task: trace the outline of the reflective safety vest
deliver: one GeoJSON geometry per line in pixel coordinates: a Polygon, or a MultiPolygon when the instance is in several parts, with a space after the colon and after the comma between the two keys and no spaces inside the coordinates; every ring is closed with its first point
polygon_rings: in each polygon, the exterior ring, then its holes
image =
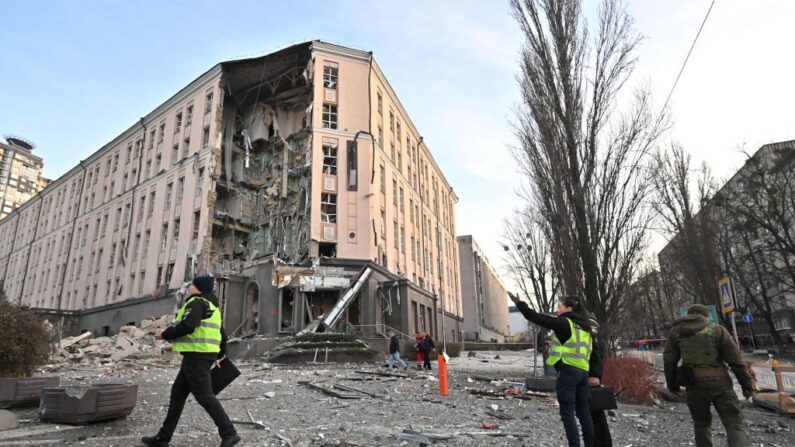
{"type": "Polygon", "coordinates": [[[553,335],[549,355],[546,361],[547,366],[554,366],[559,360],[565,364],[587,371],[589,370],[589,361],[592,350],[592,339],[590,333],[582,329],[570,319],[566,317],[571,329],[571,336],[566,342],[562,344],[555,334],[553,335]]]}
{"type": "Polygon", "coordinates": [[[209,317],[203,319],[193,332],[172,341],[172,347],[175,352],[219,353],[222,339],[221,330],[222,321],[220,309],[208,300],[200,296],[194,296],[185,303],[176,316],[176,322],[178,323],[183,320],[186,309],[190,303],[197,299],[203,300],[208,306],[211,313],[209,317]]]}

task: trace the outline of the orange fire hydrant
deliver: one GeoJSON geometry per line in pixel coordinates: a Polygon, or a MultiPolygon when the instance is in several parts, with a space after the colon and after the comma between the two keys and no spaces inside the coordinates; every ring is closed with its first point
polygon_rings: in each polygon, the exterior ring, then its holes
{"type": "Polygon", "coordinates": [[[448,384],[447,369],[445,357],[443,353],[440,353],[437,358],[438,366],[438,371],[440,390],[440,396],[448,396],[448,384]]]}

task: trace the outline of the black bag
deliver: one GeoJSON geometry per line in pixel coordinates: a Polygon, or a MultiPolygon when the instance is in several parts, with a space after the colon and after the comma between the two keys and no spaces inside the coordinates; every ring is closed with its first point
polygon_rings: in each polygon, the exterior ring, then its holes
{"type": "Polygon", "coordinates": [[[615,396],[613,386],[601,386],[599,387],[589,387],[590,401],[590,411],[597,411],[617,409],[617,402],[615,396]]]}
{"type": "Polygon", "coordinates": [[[678,385],[687,387],[695,385],[696,381],[695,375],[692,367],[686,366],[679,366],[677,370],[676,380],[678,385]]]}
{"type": "Polygon", "coordinates": [[[211,381],[213,394],[217,395],[237,378],[241,374],[238,368],[233,364],[229,358],[225,358],[221,363],[221,367],[217,368],[213,365],[210,372],[211,376],[211,381]]]}

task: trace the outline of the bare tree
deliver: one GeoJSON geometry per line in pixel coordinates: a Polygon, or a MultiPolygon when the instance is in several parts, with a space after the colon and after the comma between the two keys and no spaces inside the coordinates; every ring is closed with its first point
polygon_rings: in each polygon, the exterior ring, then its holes
{"type": "Polygon", "coordinates": [[[651,171],[654,193],[651,203],[656,215],[658,230],[669,239],[669,246],[662,253],[660,262],[665,278],[665,291],[672,302],[682,304],[693,302],[721,305],[716,285],[721,273],[714,220],[714,208],[707,205],[715,193],[714,182],[706,163],[697,169],[693,168],[690,155],[678,144],[674,144],[669,148],[655,153],[651,171]]]}
{"type": "Polygon", "coordinates": [[[551,250],[554,270],[559,275],[564,293],[584,296],[587,307],[604,324],[618,317],[627,295],[635,266],[646,244],[647,208],[644,203],[649,192],[648,171],[644,165],[653,146],[667,127],[667,120],[654,113],[649,90],[644,87],[634,90],[628,99],[630,106],[620,111],[618,102],[635,67],[635,50],[641,40],[619,0],[603,0],[593,38],[589,35],[579,0],[511,0],[513,13],[524,35],[519,81],[522,97],[516,132],[519,142],[514,155],[527,181],[527,198],[543,220],[551,250]]]}
{"type": "Polygon", "coordinates": [[[537,214],[530,209],[523,211],[515,211],[512,217],[504,222],[503,245],[506,252],[504,264],[508,275],[519,288],[524,296],[528,297],[530,306],[539,312],[548,313],[553,311],[560,283],[552,268],[552,261],[546,234],[542,228],[543,222],[538,221],[537,214]]]}

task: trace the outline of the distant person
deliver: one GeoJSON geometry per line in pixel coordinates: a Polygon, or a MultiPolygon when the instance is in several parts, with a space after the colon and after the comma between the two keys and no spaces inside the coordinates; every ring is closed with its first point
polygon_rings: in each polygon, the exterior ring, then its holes
{"type": "MultiPolygon", "coordinates": [[[[593,343],[593,349],[589,360],[588,383],[589,387],[598,387],[602,385],[601,380],[603,372],[603,360],[606,354],[606,348],[598,334],[599,326],[595,319],[590,319],[591,330],[593,343]]],[[[606,415],[604,410],[591,410],[591,417],[594,425],[595,443],[595,447],[612,447],[612,439],[606,415]]]]}
{"type": "Polygon", "coordinates": [[[528,321],[553,331],[552,343],[546,363],[555,367],[557,371],[556,392],[560,414],[569,447],[580,447],[580,431],[577,424],[578,419],[582,430],[582,436],[585,447],[594,447],[595,443],[593,422],[590,414],[588,382],[589,361],[592,349],[591,328],[587,318],[583,312],[582,306],[578,298],[573,296],[566,296],[560,299],[558,305],[557,316],[549,316],[539,313],[532,309],[515,294],[508,292],[510,298],[528,321]]]}
{"type": "Polygon", "coordinates": [[[157,435],[141,438],[142,443],[148,446],[165,447],[169,445],[182,413],[187,397],[191,394],[210,416],[217,427],[222,440],[221,447],[231,447],[241,441],[232,422],[212,391],[210,371],[212,364],[221,369],[225,351],[226,338],[222,326],[222,318],[218,300],[213,294],[215,286],[214,277],[202,276],[193,279],[188,289],[188,298],[175,317],[176,324],[165,329],[157,338],[170,341],[175,352],[179,352],[183,357],[179,372],[172,385],[167,415],[157,435]]]}
{"type": "Polygon", "coordinates": [[[415,338],[416,360],[416,368],[421,370],[423,363],[423,356],[420,347],[421,342],[423,338],[421,332],[417,332],[415,338]]]}
{"type": "Polygon", "coordinates": [[[693,304],[688,308],[687,315],[675,321],[669,335],[663,355],[665,376],[668,389],[674,393],[678,393],[681,385],[687,387],[686,400],[694,424],[695,443],[696,447],[711,447],[711,425],[712,419],[711,406],[714,406],[726,430],[728,447],[747,447],[749,442],[740,405],[727,369],[727,365],[731,369],[740,385],[744,396],[749,399],[755,393],[752,378],[742,359],[742,355],[733,338],[724,327],[710,323],[706,306],[699,304],[693,304]]]}
{"type": "Polygon", "coordinates": [[[420,350],[423,357],[423,366],[425,370],[433,370],[430,362],[430,352],[434,349],[435,345],[432,339],[428,333],[423,331],[423,337],[420,343],[420,350]]]}
{"type": "Polygon", "coordinates": [[[389,354],[387,362],[389,370],[394,370],[394,362],[398,361],[397,362],[402,365],[403,369],[406,370],[409,366],[400,358],[400,342],[395,332],[389,332],[388,334],[390,338],[389,347],[389,354]]]}

